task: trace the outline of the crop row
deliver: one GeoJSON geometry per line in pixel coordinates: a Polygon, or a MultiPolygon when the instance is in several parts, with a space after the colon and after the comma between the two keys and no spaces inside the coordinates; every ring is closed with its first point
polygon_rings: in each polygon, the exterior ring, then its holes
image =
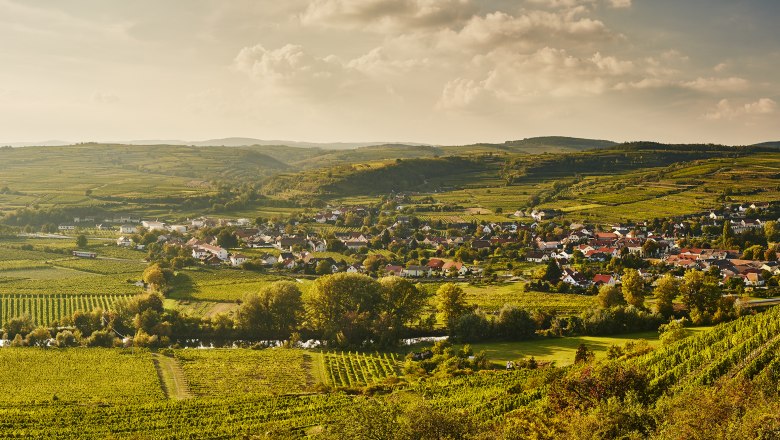
{"type": "Polygon", "coordinates": [[[76,311],[90,311],[96,308],[109,309],[119,298],[126,298],[131,295],[75,295],[57,294],[45,295],[23,294],[5,294],[0,296],[0,323],[4,323],[13,318],[26,315],[31,317],[35,325],[49,325],[56,321],[60,322],[65,317],[69,317],[76,311]]]}
{"type": "Polygon", "coordinates": [[[349,387],[364,386],[376,383],[391,375],[395,375],[397,361],[394,354],[365,354],[350,352],[342,352],[338,353],[322,353],[326,379],[331,385],[349,387]]]}

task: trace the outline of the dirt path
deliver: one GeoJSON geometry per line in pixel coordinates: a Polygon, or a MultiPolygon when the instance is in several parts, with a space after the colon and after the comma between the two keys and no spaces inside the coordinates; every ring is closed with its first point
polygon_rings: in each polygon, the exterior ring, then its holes
{"type": "Polygon", "coordinates": [[[186,379],[180,365],[176,359],[171,357],[161,355],[157,353],[152,354],[154,364],[163,390],[168,398],[177,400],[188,399],[194,397],[189,389],[186,379]]]}

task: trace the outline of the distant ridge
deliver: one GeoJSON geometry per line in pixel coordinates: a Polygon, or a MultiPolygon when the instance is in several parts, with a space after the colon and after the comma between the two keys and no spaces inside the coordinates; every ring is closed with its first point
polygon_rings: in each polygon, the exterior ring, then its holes
{"type": "Polygon", "coordinates": [[[548,136],[546,137],[535,137],[505,142],[504,145],[512,147],[539,148],[546,148],[553,147],[566,148],[576,150],[584,150],[609,147],[618,143],[608,140],[604,140],[568,137],[556,136],[548,136]]]}
{"type": "MultiPolygon", "coordinates": [[[[393,142],[337,142],[331,143],[305,142],[285,140],[265,140],[253,138],[237,137],[229,137],[199,141],[163,140],[137,140],[126,142],[117,142],[132,145],[175,145],[208,146],[243,147],[248,146],[286,146],[302,148],[317,148],[329,150],[347,150],[370,146],[377,146],[395,144],[401,144],[393,142]]],[[[401,143],[405,145],[422,146],[427,146],[430,144],[414,143],[401,143]]]]}
{"type": "Polygon", "coordinates": [[[780,141],[768,141],[770,142],[765,142],[752,145],[753,146],[760,147],[779,148],[780,148],[780,141]]]}

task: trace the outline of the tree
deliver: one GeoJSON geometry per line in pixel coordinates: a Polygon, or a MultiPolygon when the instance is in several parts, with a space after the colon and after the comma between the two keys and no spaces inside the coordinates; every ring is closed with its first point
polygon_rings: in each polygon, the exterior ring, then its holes
{"type": "Polygon", "coordinates": [[[315,282],[305,300],[305,305],[309,321],[314,329],[321,332],[323,338],[330,342],[342,345],[357,345],[370,338],[372,325],[379,315],[382,301],[381,286],[378,281],[362,274],[339,273],[332,275],[320,277],[315,282]]]}
{"type": "Polygon", "coordinates": [[[685,273],[683,281],[680,287],[683,302],[689,310],[701,312],[713,312],[717,307],[718,300],[721,298],[721,294],[715,281],[705,276],[703,272],[695,270],[690,270],[685,273]]]}
{"type": "Polygon", "coordinates": [[[395,276],[389,276],[379,280],[381,286],[382,306],[379,322],[382,326],[374,331],[381,335],[380,339],[386,343],[395,343],[400,336],[405,324],[419,317],[427,302],[428,294],[424,289],[419,289],[413,284],[409,280],[395,276]]]}
{"type": "Polygon", "coordinates": [[[621,305],[625,303],[623,295],[621,291],[617,286],[605,284],[600,287],[596,299],[601,309],[608,309],[614,306],[621,305]]]}
{"type": "Polygon", "coordinates": [[[623,273],[622,282],[622,291],[624,298],[628,304],[633,305],[638,308],[643,308],[645,299],[644,285],[644,281],[639,272],[633,269],[625,269],[623,273]]]}
{"type": "Polygon", "coordinates": [[[80,236],[79,234],[76,240],[76,245],[78,249],[83,249],[87,247],[88,243],[87,237],[85,235],[81,234],[80,236]]]}
{"type": "Polygon", "coordinates": [[[56,343],[59,348],[73,347],[78,345],[78,342],[72,332],[68,330],[64,330],[57,333],[56,338],[56,343]]]}
{"type": "Polygon", "coordinates": [[[153,264],[146,268],[143,274],[143,280],[145,283],[150,285],[154,288],[159,289],[163,288],[166,284],[166,279],[164,274],[159,264],[153,264]]]}
{"type": "Polygon", "coordinates": [[[561,277],[562,273],[561,269],[558,264],[555,260],[551,258],[548,262],[541,278],[551,283],[555,283],[559,281],[561,277]]]}
{"type": "Polygon", "coordinates": [[[729,220],[724,220],[724,223],[723,227],[721,240],[724,247],[730,246],[733,239],[733,232],[729,220]]]}
{"type": "Polygon", "coordinates": [[[325,260],[322,260],[317,263],[315,271],[317,275],[327,275],[332,273],[332,265],[329,261],[325,260]]]}
{"type": "Polygon", "coordinates": [[[217,236],[217,243],[220,247],[228,249],[230,248],[234,248],[238,246],[238,239],[235,234],[231,231],[227,229],[222,229],[217,236]]]}
{"type": "Polygon", "coordinates": [[[236,316],[236,326],[248,336],[256,338],[286,338],[297,329],[303,311],[302,294],[297,284],[289,281],[280,281],[265,286],[256,294],[247,296],[238,310],[236,316]]]}
{"type": "Polygon", "coordinates": [[[465,293],[462,288],[453,283],[447,283],[438,288],[436,295],[438,311],[442,314],[447,325],[451,330],[458,317],[469,310],[465,298],[465,293]]]}
{"type": "Polygon", "coordinates": [[[3,325],[3,331],[7,336],[8,339],[13,339],[17,335],[21,335],[20,338],[32,331],[33,327],[32,320],[29,315],[24,315],[20,317],[16,317],[6,321],[3,325]]]}
{"type": "Polygon", "coordinates": [[[595,353],[584,344],[580,344],[577,349],[575,356],[575,361],[574,359],[575,364],[592,362],[595,357],[595,353]]]}
{"type": "Polygon", "coordinates": [[[660,340],[663,345],[669,345],[680,340],[684,339],[687,335],[684,325],[684,319],[679,320],[672,320],[666,324],[662,324],[659,328],[660,340]]]}
{"type": "Polygon", "coordinates": [[[653,292],[656,301],[654,308],[656,312],[664,316],[669,316],[674,312],[673,305],[673,300],[680,294],[680,283],[672,274],[667,274],[659,279],[653,292]]]}
{"type": "Polygon", "coordinates": [[[777,242],[780,238],[780,229],[776,221],[767,221],[764,225],[764,231],[767,241],[772,243],[777,242]]]}
{"type": "Polygon", "coordinates": [[[510,305],[504,305],[500,311],[496,325],[496,329],[498,336],[509,340],[523,340],[531,338],[535,335],[536,327],[535,323],[530,313],[526,310],[510,305]]]}
{"type": "Polygon", "coordinates": [[[51,338],[51,334],[47,328],[39,326],[29,333],[27,335],[25,339],[25,345],[33,347],[46,347],[47,343],[51,338]]]}

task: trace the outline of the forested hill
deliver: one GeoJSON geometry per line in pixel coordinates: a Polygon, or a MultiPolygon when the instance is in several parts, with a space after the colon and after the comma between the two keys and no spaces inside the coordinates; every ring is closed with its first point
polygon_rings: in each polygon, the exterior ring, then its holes
{"type": "Polygon", "coordinates": [[[138,146],[90,143],[67,146],[47,147],[0,148],[0,173],[25,173],[32,178],[39,178],[45,181],[46,176],[56,169],[60,175],[85,176],[93,176],[97,173],[108,173],[112,170],[189,178],[203,181],[255,179],[288,170],[290,166],[262,152],[251,149],[220,147],[160,146],[138,146]]]}
{"type": "Polygon", "coordinates": [[[468,179],[470,175],[486,172],[498,175],[502,162],[497,159],[479,157],[473,158],[452,156],[440,158],[425,158],[374,163],[347,165],[343,165],[327,169],[318,169],[300,173],[279,175],[268,179],[262,190],[266,194],[280,195],[284,193],[294,197],[329,196],[343,196],[377,194],[384,194],[395,191],[427,191],[434,190],[446,184],[446,179],[468,179]]]}

